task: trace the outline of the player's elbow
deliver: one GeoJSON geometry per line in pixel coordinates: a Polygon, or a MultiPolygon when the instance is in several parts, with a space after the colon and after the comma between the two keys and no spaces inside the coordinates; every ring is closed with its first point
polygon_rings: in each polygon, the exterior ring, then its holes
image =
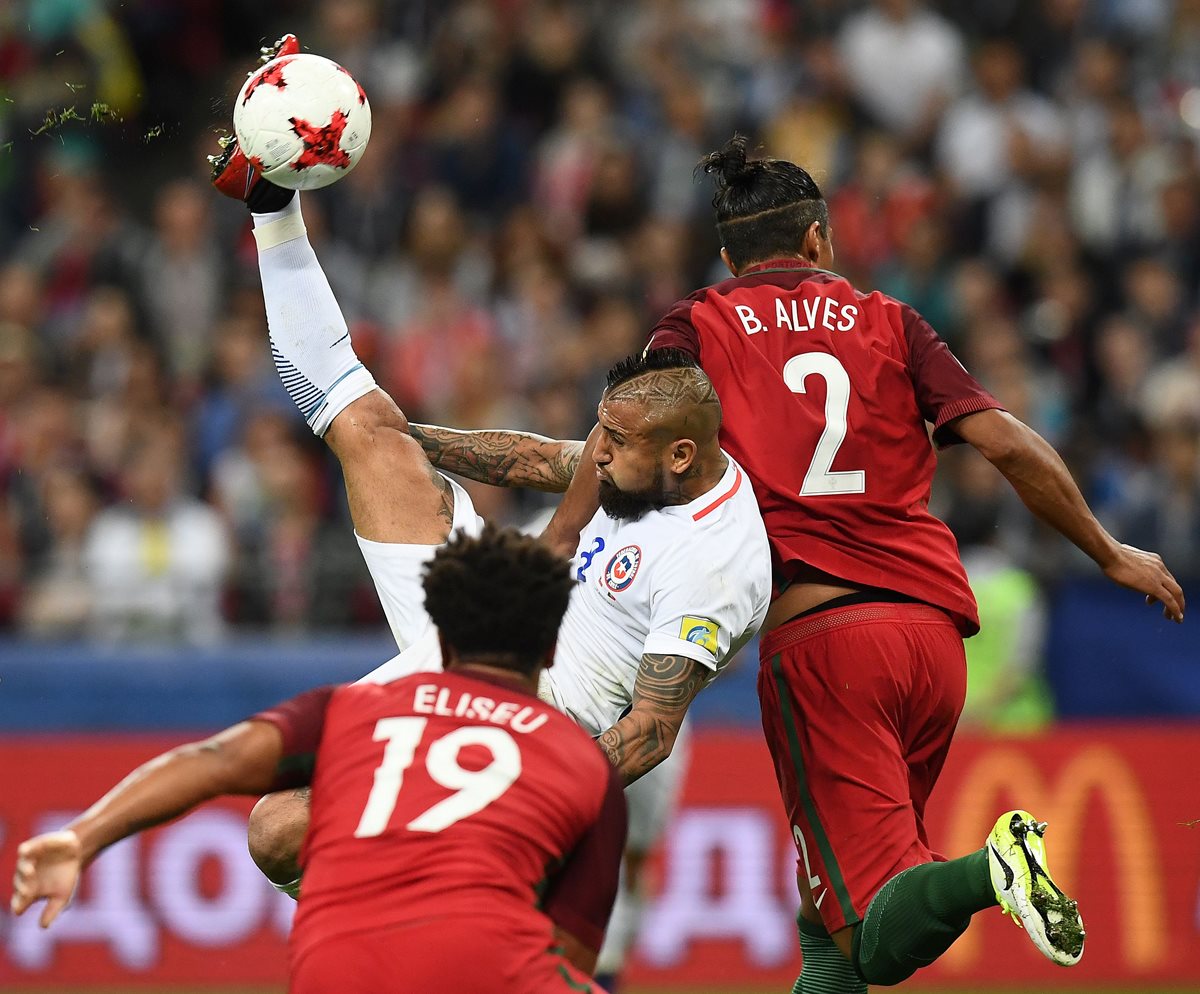
{"type": "Polygon", "coordinates": [[[1004,411],[989,410],[965,416],[955,427],[956,432],[991,463],[1002,470],[1017,463],[1028,454],[1038,438],[1035,432],[1018,419],[1004,411]]]}
{"type": "Polygon", "coordinates": [[[300,876],[299,853],[309,822],[308,790],[273,793],[261,798],[251,813],[248,824],[248,847],[251,856],[260,871],[275,884],[290,884],[300,876]]]}

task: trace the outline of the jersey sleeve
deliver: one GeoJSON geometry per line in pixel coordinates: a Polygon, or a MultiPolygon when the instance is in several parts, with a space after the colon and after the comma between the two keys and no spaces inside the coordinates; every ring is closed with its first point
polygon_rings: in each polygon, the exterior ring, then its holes
{"type": "Polygon", "coordinates": [[[550,883],[543,905],[548,916],[560,927],[593,951],[599,951],[617,891],[627,826],[626,802],[620,779],[615,768],[609,767],[609,777],[600,811],[550,883]]]}
{"type": "Polygon", "coordinates": [[[961,416],[989,409],[1002,409],[1002,405],[971,376],[932,327],[911,306],[900,304],[904,331],[908,348],[908,367],[922,416],[934,426],[934,439],[940,448],[963,441],[948,423],[961,416]]]}
{"type": "Polygon", "coordinates": [[[699,335],[691,321],[690,313],[695,300],[688,298],[677,303],[671,307],[651,332],[645,352],[667,348],[677,348],[691,356],[699,363],[701,359],[701,347],[699,335]]]}
{"type": "Polygon", "coordinates": [[[734,633],[741,634],[752,623],[754,611],[747,586],[728,575],[707,555],[704,541],[697,541],[684,548],[681,541],[675,544],[669,559],[657,564],[651,577],[649,633],[644,644],[643,654],[679,655],[692,659],[715,671],[728,654],[734,633]]]}
{"type": "Polygon", "coordinates": [[[323,732],[326,711],[337,687],[327,686],[307,691],[271,708],[252,716],[250,720],[264,721],[275,725],[283,737],[283,750],[272,787],[273,791],[310,784],[316,754],[323,732]]]}

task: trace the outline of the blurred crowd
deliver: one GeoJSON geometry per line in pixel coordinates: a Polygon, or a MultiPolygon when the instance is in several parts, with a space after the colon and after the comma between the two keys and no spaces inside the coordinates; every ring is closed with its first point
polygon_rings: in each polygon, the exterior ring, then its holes
{"type": "MultiPolygon", "coordinates": [[[[157,0],[17,0],[0,10],[0,628],[47,636],[215,638],[232,624],[291,629],[378,624],[379,609],[351,537],[335,466],[289,405],[272,368],[247,214],[208,189],[206,162],[258,46],[294,29],[307,49],[341,61],[364,83],[375,116],[371,149],[347,180],[303,199],[307,225],[365,362],[413,419],[466,427],[509,426],[577,438],[590,427],[605,368],[635,348],[672,301],[721,276],[706,180],[692,176],[697,159],[737,131],[811,170],[830,200],[838,269],[863,289],[879,288],[915,305],[989,389],[1063,451],[1097,511],[1125,542],[1161,550],[1178,574],[1200,574],[1200,0],[295,0],[168,4],[157,0]]],[[[996,630],[1036,631],[1041,585],[1089,566],[1036,528],[993,470],[969,452],[944,453],[933,503],[955,530],[977,586],[995,587],[996,630]]],[[[478,489],[481,512],[504,521],[526,520],[544,507],[530,495],[478,489]]],[[[1033,644],[996,649],[1009,659],[1034,659],[1033,644]]]]}

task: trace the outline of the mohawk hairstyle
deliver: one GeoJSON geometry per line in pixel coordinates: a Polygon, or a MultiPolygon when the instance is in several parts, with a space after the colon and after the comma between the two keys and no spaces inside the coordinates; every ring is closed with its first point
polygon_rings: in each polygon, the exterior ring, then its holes
{"type": "Polygon", "coordinates": [[[616,363],[607,373],[606,390],[610,390],[623,383],[647,373],[664,370],[683,369],[700,369],[699,364],[689,353],[677,348],[660,348],[629,356],[616,363]]]}
{"type": "Polygon", "coordinates": [[[486,658],[490,664],[527,674],[532,673],[555,643],[572,587],[567,560],[555,555],[533,538],[510,528],[498,528],[488,523],[478,538],[456,533],[436,553],[424,571],[425,608],[448,644],[464,658],[486,658]]]}

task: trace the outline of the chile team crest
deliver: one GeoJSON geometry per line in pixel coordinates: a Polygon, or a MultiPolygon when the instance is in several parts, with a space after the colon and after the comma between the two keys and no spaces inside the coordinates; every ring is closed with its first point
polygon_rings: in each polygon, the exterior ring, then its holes
{"type": "Polygon", "coordinates": [[[616,552],[605,568],[604,577],[605,586],[611,591],[618,592],[626,590],[633,582],[639,569],[642,553],[641,548],[633,544],[622,548],[616,552]]]}

